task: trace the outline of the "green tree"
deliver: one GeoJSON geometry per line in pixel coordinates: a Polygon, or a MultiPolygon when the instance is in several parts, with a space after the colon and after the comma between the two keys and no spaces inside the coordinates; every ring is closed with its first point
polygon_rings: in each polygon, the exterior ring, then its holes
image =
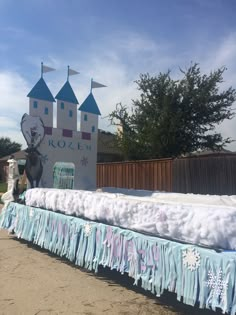
{"type": "Polygon", "coordinates": [[[180,70],[183,77],[179,80],[173,80],[170,75],[170,70],[166,73],[160,73],[157,77],[146,74],[141,74],[139,80],[135,81],[140,91],[140,95],[139,99],[133,101],[131,112],[129,112],[127,107],[117,103],[116,108],[109,116],[112,125],[121,125],[123,130],[117,135],[117,143],[127,159],[145,159],[169,157],[176,157],[182,154],[190,153],[199,149],[210,149],[214,150],[221,149],[228,143],[232,141],[230,138],[223,139],[222,135],[215,131],[216,126],[224,120],[233,118],[234,114],[232,111],[231,106],[236,99],[236,90],[231,87],[224,91],[220,89],[220,85],[223,81],[223,74],[226,68],[224,67],[210,73],[209,75],[201,74],[199,64],[193,64],[186,71],[180,70]]]}
{"type": "Polygon", "coordinates": [[[1,137],[0,140],[0,158],[14,153],[20,150],[21,150],[21,144],[17,143],[18,142],[13,142],[7,137],[1,137]]]}

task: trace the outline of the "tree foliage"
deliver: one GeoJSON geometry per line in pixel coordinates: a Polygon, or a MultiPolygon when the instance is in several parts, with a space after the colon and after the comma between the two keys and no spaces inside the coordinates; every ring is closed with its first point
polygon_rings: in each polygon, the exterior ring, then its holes
{"type": "Polygon", "coordinates": [[[1,158],[8,155],[12,154],[20,150],[21,150],[21,144],[20,144],[16,142],[12,142],[9,137],[0,137],[0,158],[1,158]]]}
{"type": "Polygon", "coordinates": [[[139,99],[133,101],[131,113],[127,107],[117,103],[116,109],[109,115],[110,120],[113,125],[121,125],[123,129],[121,133],[117,135],[117,143],[127,159],[144,159],[170,157],[176,157],[182,154],[190,153],[199,149],[221,149],[228,143],[232,141],[230,138],[223,139],[222,135],[215,131],[216,126],[224,120],[233,118],[234,114],[232,111],[231,106],[236,99],[236,91],[231,86],[226,90],[221,90],[220,85],[223,81],[223,74],[226,69],[224,67],[210,73],[209,75],[201,74],[199,64],[193,64],[185,71],[180,69],[182,77],[180,80],[173,80],[170,75],[170,70],[166,73],[161,73],[157,76],[151,76],[148,74],[141,74],[139,80],[135,81],[140,91],[140,95],[139,99]]]}

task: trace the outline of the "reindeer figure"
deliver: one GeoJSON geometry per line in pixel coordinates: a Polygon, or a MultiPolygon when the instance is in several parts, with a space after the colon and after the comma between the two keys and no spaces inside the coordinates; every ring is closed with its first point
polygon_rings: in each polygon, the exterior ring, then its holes
{"type": "Polygon", "coordinates": [[[37,149],[33,147],[31,149],[30,147],[26,149],[25,152],[28,153],[26,161],[25,169],[26,175],[30,183],[31,188],[34,188],[34,181],[36,181],[36,183],[35,187],[38,187],[39,183],[40,180],[43,172],[43,168],[41,159],[41,155],[37,149]]]}
{"type": "Polygon", "coordinates": [[[31,188],[38,187],[43,172],[43,168],[41,159],[41,155],[37,148],[40,144],[43,139],[44,135],[44,126],[42,120],[38,117],[34,117],[27,114],[24,114],[21,121],[21,129],[24,136],[29,147],[24,151],[28,154],[27,156],[25,169],[26,175],[30,183],[31,188]],[[35,186],[34,184],[35,181],[35,186]]]}

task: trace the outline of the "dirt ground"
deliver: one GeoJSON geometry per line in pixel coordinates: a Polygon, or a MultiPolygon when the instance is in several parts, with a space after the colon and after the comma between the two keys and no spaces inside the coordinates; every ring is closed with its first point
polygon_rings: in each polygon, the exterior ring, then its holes
{"type": "Polygon", "coordinates": [[[78,268],[67,261],[59,258],[42,249],[22,240],[16,239],[13,235],[8,235],[7,231],[1,230],[0,233],[0,314],[5,315],[12,314],[16,315],[71,314],[83,314],[87,315],[98,314],[118,314],[129,315],[127,314],[168,315],[175,314],[184,315],[188,314],[195,315],[212,315],[217,313],[186,306],[181,303],[176,301],[174,294],[166,294],[161,298],[157,298],[132,284],[134,281],[127,276],[122,276],[118,273],[101,268],[97,274],[78,268]]]}

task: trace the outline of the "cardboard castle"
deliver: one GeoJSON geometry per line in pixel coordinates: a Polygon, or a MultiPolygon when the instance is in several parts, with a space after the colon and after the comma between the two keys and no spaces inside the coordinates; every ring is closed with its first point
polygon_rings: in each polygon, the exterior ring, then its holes
{"type": "Polygon", "coordinates": [[[42,76],[40,79],[28,94],[29,100],[29,116],[40,117],[43,122],[44,128],[44,137],[38,148],[41,155],[41,159],[43,164],[43,173],[39,185],[40,187],[49,188],[55,187],[55,177],[53,173],[57,165],[61,165],[72,170],[70,174],[72,185],[70,188],[77,189],[96,189],[96,171],[97,149],[98,123],[98,116],[101,114],[93,95],[92,90],[88,96],[79,108],[80,114],[80,131],[77,130],[77,109],[78,101],[68,79],[54,98],[42,76]],[[57,109],[56,118],[56,127],[53,127],[54,114],[53,104],[56,98],[57,109]]]}

